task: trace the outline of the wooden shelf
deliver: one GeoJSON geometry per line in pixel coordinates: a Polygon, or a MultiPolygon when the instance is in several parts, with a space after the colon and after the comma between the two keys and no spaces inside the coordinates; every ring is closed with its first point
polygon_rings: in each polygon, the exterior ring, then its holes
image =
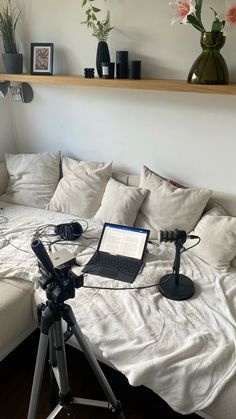
{"type": "Polygon", "coordinates": [[[71,85],[85,87],[93,87],[112,88],[146,90],[153,90],[175,92],[186,92],[215,94],[236,95],[236,83],[225,85],[201,85],[189,84],[185,81],[179,80],[168,80],[146,79],[137,80],[119,79],[109,79],[95,78],[91,79],[82,77],[84,76],[48,75],[12,74],[0,73],[0,80],[8,80],[12,82],[21,82],[45,84],[64,85],[71,85]]]}

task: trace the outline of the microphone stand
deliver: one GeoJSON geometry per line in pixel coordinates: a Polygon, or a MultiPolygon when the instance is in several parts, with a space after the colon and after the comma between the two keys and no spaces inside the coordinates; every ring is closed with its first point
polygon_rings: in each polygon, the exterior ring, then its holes
{"type": "Polygon", "coordinates": [[[181,249],[183,246],[183,240],[180,238],[175,241],[176,252],[175,257],[173,268],[173,272],[164,276],[161,278],[158,286],[160,293],[164,296],[169,299],[181,301],[181,300],[185,300],[191,297],[194,293],[195,289],[193,281],[189,278],[183,274],[179,274],[180,262],[180,257],[181,249]]]}

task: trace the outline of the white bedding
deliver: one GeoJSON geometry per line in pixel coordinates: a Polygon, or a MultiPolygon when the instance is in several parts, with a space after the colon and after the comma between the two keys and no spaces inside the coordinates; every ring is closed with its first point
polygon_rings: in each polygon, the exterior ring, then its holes
{"type": "MultiPolygon", "coordinates": [[[[186,252],[181,257],[181,267],[180,272],[194,280],[196,291],[191,299],[184,301],[172,301],[165,298],[159,293],[157,286],[138,290],[104,290],[80,288],[76,292],[76,298],[67,301],[72,307],[79,325],[83,332],[89,339],[96,351],[100,352],[104,361],[109,363],[126,375],[131,385],[144,385],[150,388],[165,400],[175,410],[185,414],[203,409],[211,403],[236,370],[236,269],[231,269],[229,273],[221,273],[207,265],[199,259],[186,252]]],[[[9,222],[0,225],[0,277],[10,278],[15,277],[22,278],[37,282],[38,274],[37,259],[31,250],[31,241],[37,227],[50,223],[57,224],[74,219],[68,215],[27,207],[5,204],[1,202],[0,206],[4,208],[0,215],[6,216],[9,222]]],[[[149,245],[145,269],[132,285],[121,282],[90,275],[85,278],[85,285],[100,286],[119,288],[123,287],[130,288],[157,284],[161,277],[172,270],[175,251],[173,247],[162,244],[159,248],[149,245]]],[[[85,235],[71,246],[67,246],[76,256],[80,265],[84,265],[96,248],[97,240],[89,240],[88,237],[98,238],[103,225],[94,221],[89,223],[89,227],[85,235]]],[[[76,267],[73,271],[79,274],[82,267],[76,267]]],[[[37,291],[44,298],[46,293],[41,289],[37,291]]],[[[63,248],[58,244],[53,250],[63,248]]]]}

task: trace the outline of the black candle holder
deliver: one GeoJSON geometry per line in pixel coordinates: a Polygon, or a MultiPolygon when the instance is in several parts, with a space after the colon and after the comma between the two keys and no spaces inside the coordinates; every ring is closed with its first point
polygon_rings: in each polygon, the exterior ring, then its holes
{"type": "Polygon", "coordinates": [[[117,51],[116,54],[116,77],[119,79],[127,79],[128,77],[128,51],[117,51]]]}
{"type": "Polygon", "coordinates": [[[102,78],[107,79],[114,79],[114,66],[115,66],[114,62],[103,62],[101,63],[102,73],[102,78]]]}
{"type": "Polygon", "coordinates": [[[131,79],[141,79],[141,61],[139,60],[131,60],[133,61],[129,61],[129,67],[128,78],[131,79]]]}

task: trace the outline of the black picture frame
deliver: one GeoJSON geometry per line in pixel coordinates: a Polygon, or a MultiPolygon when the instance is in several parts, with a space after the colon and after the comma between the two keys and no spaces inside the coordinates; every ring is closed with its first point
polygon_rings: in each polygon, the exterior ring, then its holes
{"type": "Polygon", "coordinates": [[[31,60],[30,71],[32,75],[52,75],[53,73],[53,56],[54,44],[52,43],[31,43],[31,60]]]}

